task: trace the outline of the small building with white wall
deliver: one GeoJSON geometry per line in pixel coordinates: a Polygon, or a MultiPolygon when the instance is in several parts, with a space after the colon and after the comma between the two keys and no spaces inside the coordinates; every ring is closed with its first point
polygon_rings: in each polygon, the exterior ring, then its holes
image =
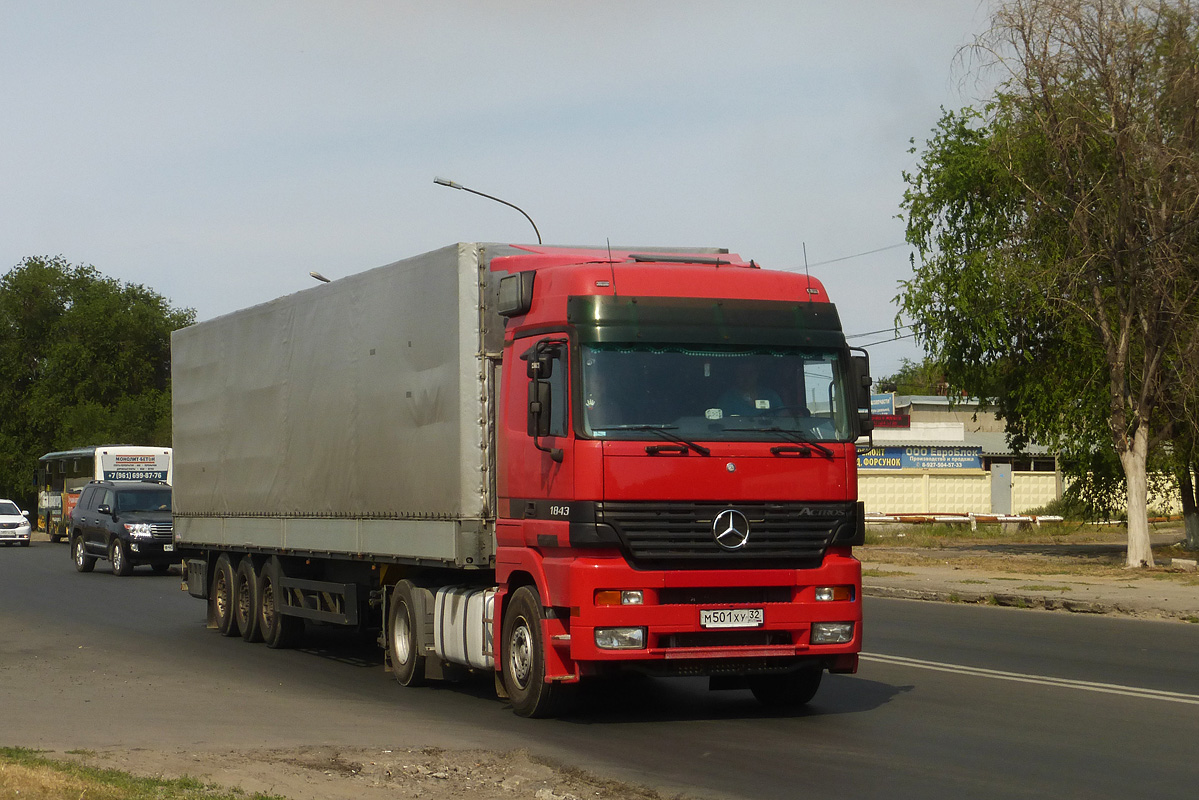
{"type": "Polygon", "coordinates": [[[876,395],[873,407],[876,423],[871,451],[858,454],[858,490],[867,514],[902,515],[1018,514],[1043,506],[1061,496],[1063,486],[1054,456],[1041,447],[1030,445],[1023,454],[1013,453],[1006,440],[1002,423],[991,407],[965,398],[950,403],[948,397],[876,395]]]}

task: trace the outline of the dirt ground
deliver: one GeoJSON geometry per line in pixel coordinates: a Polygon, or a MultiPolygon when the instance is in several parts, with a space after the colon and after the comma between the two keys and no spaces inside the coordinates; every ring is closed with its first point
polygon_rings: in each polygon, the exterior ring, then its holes
{"type": "Polygon", "coordinates": [[[576,769],[550,764],[521,751],[503,753],[475,750],[455,751],[436,748],[412,749],[356,749],[327,746],[280,750],[196,752],[119,749],[44,753],[48,757],[145,776],[172,778],[186,776],[229,789],[280,796],[293,800],[452,800],[468,797],[476,800],[606,800],[618,798],[634,800],[683,800],[681,795],[665,796],[655,791],[598,778],[576,769]]]}

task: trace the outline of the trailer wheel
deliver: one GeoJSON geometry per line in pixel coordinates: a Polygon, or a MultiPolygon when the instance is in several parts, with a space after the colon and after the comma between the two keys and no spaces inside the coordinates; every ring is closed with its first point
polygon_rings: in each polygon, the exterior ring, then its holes
{"type": "Polygon", "coordinates": [[[212,619],[219,633],[223,636],[230,637],[239,635],[240,631],[234,613],[234,599],[235,573],[229,555],[223,553],[216,562],[210,595],[212,607],[212,619]]]}
{"type": "Polygon", "coordinates": [[[388,624],[388,646],[393,675],[400,684],[409,688],[425,684],[425,656],[421,653],[417,633],[418,619],[422,618],[421,604],[416,599],[416,587],[411,581],[401,580],[392,590],[388,624]]]}
{"type": "Polygon", "coordinates": [[[71,543],[72,560],[77,571],[83,573],[91,572],[95,566],[96,558],[87,554],[86,548],[83,539],[81,535],[77,535],[72,538],[71,543]]]}
{"type": "Polygon", "coordinates": [[[113,575],[124,577],[129,576],[133,570],[133,565],[129,558],[128,551],[124,543],[119,539],[113,538],[109,546],[108,555],[113,575]]]}
{"type": "Polygon", "coordinates": [[[233,608],[235,619],[244,641],[254,643],[262,641],[261,629],[258,623],[260,614],[258,588],[258,578],[251,558],[247,556],[242,558],[234,575],[233,608]]]}
{"type": "Polygon", "coordinates": [[[524,717],[549,717],[561,713],[574,695],[574,686],[546,682],[545,644],[542,625],[545,615],[539,596],[533,588],[525,586],[518,589],[507,602],[503,626],[503,655],[501,669],[504,682],[513,709],[517,715],[524,717]]]}
{"type": "Polygon", "coordinates": [[[258,580],[258,592],[259,604],[258,625],[264,642],[272,649],[285,649],[293,646],[303,631],[303,620],[297,617],[278,613],[284,597],[284,591],[281,586],[282,568],[277,559],[273,558],[263,565],[258,580]]]}
{"type": "Polygon", "coordinates": [[[778,675],[759,675],[750,678],[750,688],[755,698],[763,705],[778,709],[796,708],[804,705],[811,701],[820,686],[823,673],[820,669],[801,669],[794,672],[778,675]]]}

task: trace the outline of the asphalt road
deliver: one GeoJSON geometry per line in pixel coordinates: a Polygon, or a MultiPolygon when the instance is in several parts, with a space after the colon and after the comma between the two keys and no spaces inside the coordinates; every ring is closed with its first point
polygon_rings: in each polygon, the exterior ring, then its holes
{"type": "Polygon", "coordinates": [[[380,652],[368,639],[333,628],[313,629],[303,650],[277,651],[221,637],[204,627],[203,604],[180,591],[178,576],[157,577],[143,567],[128,578],[113,577],[101,561],[93,574],[75,574],[65,545],[36,542],[29,548],[0,548],[0,744],[59,749],[121,747],[206,750],[327,744],[372,747],[522,748],[599,774],[694,797],[778,798],[813,797],[1012,798],[1195,797],[1199,773],[1199,625],[868,598],[865,656],[857,676],[829,676],[808,712],[778,716],[762,709],[747,692],[707,692],[705,681],[629,681],[592,689],[569,719],[522,721],[493,696],[489,682],[403,690],[382,670],[380,652]]]}

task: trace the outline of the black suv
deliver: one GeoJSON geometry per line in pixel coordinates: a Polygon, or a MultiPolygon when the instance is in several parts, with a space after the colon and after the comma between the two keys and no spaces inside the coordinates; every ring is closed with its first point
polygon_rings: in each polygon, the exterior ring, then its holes
{"type": "Polygon", "coordinates": [[[160,481],[93,481],[84,487],[79,500],[70,517],[70,549],[75,568],[81,572],[91,572],[98,557],[110,560],[113,575],[128,576],[137,564],[149,564],[159,574],[166,573],[176,557],[173,539],[170,486],[160,481]]]}

